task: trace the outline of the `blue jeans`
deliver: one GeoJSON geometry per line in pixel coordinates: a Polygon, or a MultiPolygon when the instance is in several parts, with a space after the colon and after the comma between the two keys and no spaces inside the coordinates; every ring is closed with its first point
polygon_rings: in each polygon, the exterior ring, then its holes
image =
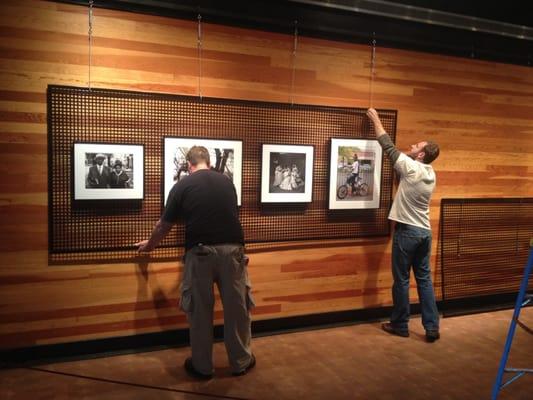
{"type": "Polygon", "coordinates": [[[397,223],[393,237],[392,260],[392,269],[394,281],[392,292],[394,305],[390,323],[396,328],[402,330],[407,330],[410,315],[409,290],[410,268],[413,267],[414,275],[416,279],[418,295],[421,307],[422,321],[425,330],[439,330],[439,317],[431,278],[430,261],[432,235],[431,230],[405,224],[397,223]]]}

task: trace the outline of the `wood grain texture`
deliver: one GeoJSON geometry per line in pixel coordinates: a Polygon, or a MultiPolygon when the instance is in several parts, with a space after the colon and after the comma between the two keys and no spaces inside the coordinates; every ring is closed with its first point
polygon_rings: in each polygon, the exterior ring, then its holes
{"type": "MultiPolygon", "coordinates": [[[[2,158],[0,192],[0,347],[9,348],[126,335],[187,327],[185,317],[176,306],[181,267],[178,262],[47,266],[47,164],[46,89],[49,84],[85,86],[88,78],[87,8],[35,0],[6,0],[0,6],[0,154],[2,158]]],[[[397,144],[401,150],[427,137],[441,144],[441,157],[434,163],[438,180],[430,211],[435,241],[432,250],[437,251],[440,199],[446,197],[516,197],[533,195],[533,75],[530,68],[383,48],[378,45],[373,98],[374,107],[398,110],[397,144]]],[[[260,244],[250,246],[250,273],[258,306],[253,318],[266,319],[386,305],[391,304],[390,243],[385,237],[373,239],[319,243],[279,244],[279,250],[263,251],[260,244]]],[[[197,95],[198,91],[197,28],[193,22],[95,8],[92,85],[96,87],[197,95]]],[[[204,23],[201,91],[204,96],[252,100],[287,102],[291,96],[291,64],[292,36],[204,23]]],[[[298,103],[336,106],[369,107],[370,49],[366,46],[300,37],[297,55],[293,98],[298,103]]],[[[217,299],[216,323],[222,322],[221,307],[217,299]]]]}
{"type": "MultiPolygon", "coordinates": [[[[103,357],[66,360],[28,368],[4,368],[0,370],[0,398],[53,400],[77,398],[81,392],[84,400],[117,399],[214,400],[223,398],[230,399],[291,400],[297,399],[314,400],[332,399],[339,400],[369,399],[390,400],[476,400],[489,398],[513,310],[502,311],[447,318],[441,325],[442,339],[432,344],[427,344],[420,318],[414,318],[410,324],[410,338],[394,337],[382,331],[378,322],[324,329],[295,332],[289,334],[255,337],[252,342],[253,352],[257,359],[257,367],[244,377],[232,378],[224,343],[215,343],[213,347],[214,378],[206,383],[189,378],[182,366],[183,362],[191,353],[188,347],[162,349],[103,357]]],[[[518,329],[513,344],[513,349],[508,365],[520,368],[530,368],[533,358],[533,344],[526,330],[518,329]]],[[[499,400],[531,400],[531,380],[526,376],[517,380],[500,392],[499,400]]],[[[533,323],[533,308],[522,309],[520,320],[530,327],[533,323]]]]}

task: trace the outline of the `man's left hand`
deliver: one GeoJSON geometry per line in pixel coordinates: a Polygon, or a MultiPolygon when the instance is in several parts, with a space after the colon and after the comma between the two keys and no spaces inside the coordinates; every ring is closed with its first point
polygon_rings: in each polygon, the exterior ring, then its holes
{"type": "Polygon", "coordinates": [[[138,252],[150,252],[154,249],[153,248],[148,246],[149,240],[144,240],[134,244],[137,248],[138,246],[138,252]]]}

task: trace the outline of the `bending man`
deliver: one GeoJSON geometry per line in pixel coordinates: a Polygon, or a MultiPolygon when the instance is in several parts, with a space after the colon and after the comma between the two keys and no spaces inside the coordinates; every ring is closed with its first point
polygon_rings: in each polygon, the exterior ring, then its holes
{"type": "Polygon", "coordinates": [[[214,302],[213,283],[217,284],[222,300],[224,312],[224,340],[230,365],[233,375],[242,375],[255,366],[256,360],[250,349],[251,335],[251,320],[249,310],[253,305],[247,271],[247,258],[244,253],[244,241],[242,228],[238,216],[237,197],[235,187],[229,178],[210,169],[210,158],[207,148],[200,146],[193,146],[187,154],[186,158],[191,174],[178,181],[170,191],[165,210],[149,239],[136,244],[141,252],[150,252],[166,236],[179,217],[183,217],[185,224],[185,245],[184,268],[181,290],[180,306],[187,314],[190,325],[190,338],[192,357],[186,359],[184,366],[189,375],[199,379],[210,379],[213,375],[212,351],[213,337],[213,312],[214,302]]]}

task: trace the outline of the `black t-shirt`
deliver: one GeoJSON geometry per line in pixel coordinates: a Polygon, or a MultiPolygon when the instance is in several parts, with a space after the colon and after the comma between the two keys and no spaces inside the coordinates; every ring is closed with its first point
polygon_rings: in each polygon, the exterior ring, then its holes
{"type": "Polygon", "coordinates": [[[205,244],[240,243],[244,244],[244,238],[242,228],[238,216],[237,197],[235,187],[229,178],[218,172],[206,169],[202,169],[195,172],[176,183],[169,193],[165,210],[162,217],[165,222],[174,223],[181,217],[185,220],[185,248],[189,249],[200,243],[205,244]]]}

